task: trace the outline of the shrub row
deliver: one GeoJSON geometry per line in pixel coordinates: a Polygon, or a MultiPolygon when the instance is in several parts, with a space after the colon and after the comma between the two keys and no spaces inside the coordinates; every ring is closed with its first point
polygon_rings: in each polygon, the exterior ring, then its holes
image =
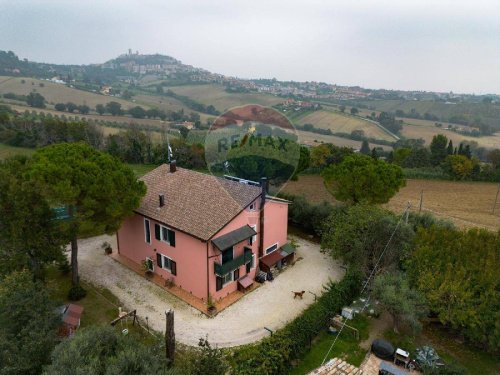
{"type": "Polygon", "coordinates": [[[335,208],[331,203],[324,201],[326,202],[315,204],[310,202],[303,196],[297,196],[281,192],[277,195],[284,199],[291,201],[288,214],[288,219],[291,224],[295,225],[310,234],[321,236],[323,223],[331,214],[335,208]]]}
{"type": "Polygon", "coordinates": [[[330,318],[340,311],[342,307],[348,304],[358,295],[361,283],[360,273],[348,272],[340,283],[331,282],[317,302],[308,307],[302,314],[280,330],[256,344],[241,347],[234,352],[231,358],[233,375],[246,375],[279,375],[288,373],[293,361],[301,357],[310,347],[311,341],[323,330],[327,327],[330,318]]]}

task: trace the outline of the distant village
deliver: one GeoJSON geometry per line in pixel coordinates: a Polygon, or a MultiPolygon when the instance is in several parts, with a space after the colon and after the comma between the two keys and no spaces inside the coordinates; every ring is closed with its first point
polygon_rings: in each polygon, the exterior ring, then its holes
{"type": "MultiPolygon", "coordinates": [[[[225,85],[228,89],[235,92],[256,92],[288,97],[293,96],[318,100],[324,99],[329,100],[392,99],[419,100],[440,100],[452,104],[466,100],[470,95],[463,94],[411,91],[377,90],[367,89],[356,86],[343,86],[321,82],[287,82],[274,79],[243,79],[210,72],[206,70],[187,65],[172,57],[161,55],[149,55],[141,54],[137,51],[133,53],[131,49],[127,53],[105,63],[95,65],[105,69],[117,69],[125,71],[135,76],[154,75],[159,75],[167,78],[181,74],[186,80],[192,83],[215,83],[225,85]]],[[[133,77],[123,77],[123,80],[130,81],[133,77]]],[[[500,101],[498,97],[492,99],[500,101]]]]}

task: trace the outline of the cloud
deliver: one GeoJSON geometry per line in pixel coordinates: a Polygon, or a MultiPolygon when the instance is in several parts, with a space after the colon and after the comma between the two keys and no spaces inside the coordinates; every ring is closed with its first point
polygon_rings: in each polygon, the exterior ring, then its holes
{"type": "Polygon", "coordinates": [[[500,51],[498,37],[500,33],[500,4],[496,1],[429,1],[425,0],[385,1],[304,1],[233,1],[153,0],[139,1],[125,0],[70,2],[61,0],[45,1],[25,1],[0,4],[0,48],[13,50],[19,55],[33,60],[60,63],[95,63],[110,59],[130,48],[145,53],[157,52],[174,56],[186,63],[221,73],[243,77],[271,77],[297,81],[312,80],[377,88],[409,89],[466,92],[500,92],[500,51]]]}

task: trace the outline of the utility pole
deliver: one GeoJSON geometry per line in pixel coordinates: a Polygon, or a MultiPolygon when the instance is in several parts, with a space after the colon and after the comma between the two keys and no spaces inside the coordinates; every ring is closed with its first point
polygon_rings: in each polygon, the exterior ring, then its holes
{"type": "Polygon", "coordinates": [[[175,343],[174,320],[174,311],[170,309],[170,310],[165,312],[166,318],[165,344],[166,350],[166,357],[169,361],[170,365],[174,363],[175,349],[175,343]]]}
{"type": "Polygon", "coordinates": [[[423,203],[423,196],[424,190],[421,190],[420,201],[419,210],[419,214],[420,214],[422,209],[423,203]]]}
{"type": "Polygon", "coordinates": [[[497,203],[498,198],[500,191],[500,185],[499,183],[498,187],[495,200],[492,211],[492,214],[495,214],[495,210],[497,203]]]}

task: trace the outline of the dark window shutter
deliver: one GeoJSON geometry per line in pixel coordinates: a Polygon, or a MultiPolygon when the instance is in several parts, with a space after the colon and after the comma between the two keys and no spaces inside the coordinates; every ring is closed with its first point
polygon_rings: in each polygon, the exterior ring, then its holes
{"type": "Polygon", "coordinates": [[[223,281],[223,279],[222,278],[217,276],[216,279],[216,291],[218,291],[222,289],[223,281]]]}
{"type": "Polygon", "coordinates": [[[162,258],[161,254],[157,253],[156,255],[157,265],[158,267],[162,268],[162,258]]]}
{"type": "Polygon", "coordinates": [[[155,236],[156,240],[160,241],[161,237],[160,236],[161,234],[160,233],[161,229],[159,224],[155,224],[155,236]]]}
{"type": "Polygon", "coordinates": [[[239,268],[234,271],[233,280],[235,281],[239,279],[239,268]]]}
{"type": "Polygon", "coordinates": [[[168,231],[169,239],[169,244],[173,247],[175,247],[175,232],[171,230],[168,231]]]}
{"type": "Polygon", "coordinates": [[[177,275],[176,262],[172,260],[170,260],[171,272],[173,275],[177,275]]]}

